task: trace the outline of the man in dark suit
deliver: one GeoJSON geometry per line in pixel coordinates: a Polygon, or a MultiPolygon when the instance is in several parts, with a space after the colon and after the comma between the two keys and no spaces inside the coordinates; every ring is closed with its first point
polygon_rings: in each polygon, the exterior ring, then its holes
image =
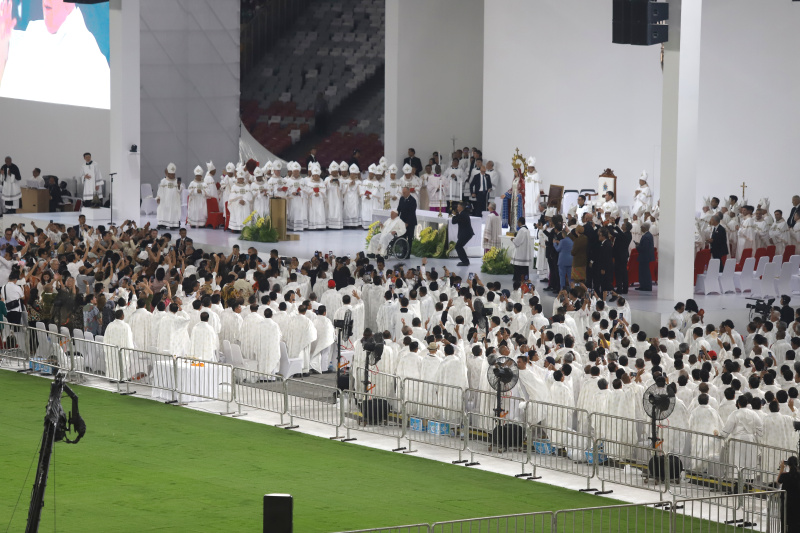
{"type": "Polygon", "coordinates": [[[787,224],[790,228],[794,227],[796,222],[795,217],[796,213],[800,212],[800,196],[794,195],[792,199],[792,208],[787,219],[787,224]]]}
{"type": "Polygon", "coordinates": [[[423,168],[421,161],[418,157],[415,156],[415,149],[409,147],[408,152],[408,157],[405,158],[403,162],[404,164],[408,164],[415,169],[415,175],[420,176],[423,168]]]}
{"type": "Polygon", "coordinates": [[[85,215],[81,214],[79,216],[79,224],[72,227],[75,231],[76,237],[81,240],[85,238],[89,228],[86,224],[86,219],[85,215]]]}
{"type": "Polygon", "coordinates": [[[596,274],[597,270],[596,266],[599,254],[600,246],[596,229],[593,220],[593,214],[587,211],[583,216],[584,235],[587,237],[587,259],[586,286],[590,288],[600,289],[598,278],[596,274]]]}
{"type": "MultiPolygon", "coordinates": [[[[317,150],[314,146],[310,151],[306,162],[306,169],[309,169],[310,165],[318,162],[316,155],[317,150]]],[[[310,173],[309,171],[309,175],[310,177],[310,173]]]]}
{"type": "Polygon", "coordinates": [[[470,191],[476,213],[479,217],[486,209],[487,205],[487,200],[489,192],[492,188],[491,176],[487,172],[485,166],[481,166],[479,173],[476,174],[471,181],[470,186],[470,191]]]}
{"type": "Polygon", "coordinates": [[[720,260],[720,271],[722,271],[726,256],[729,254],[727,237],[725,228],[720,223],[721,218],[720,215],[713,215],[709,221],[709,223],[712,227],[710,251],[711,251],[711,257],[720,260]]]}
{"type": "Polygon", "coordinates": [[[639,287],[635,290],[644,291],[652,291],[652,278],[650,268],[650,263],[655,260],[654,240],[652,235],[649,231],[650,227],[649,223],[646,222],[641,224],[642,237],[639,243],[637,244],[639,268],[639,287]]]}
{"type": "Polygon", "coordinates": [[[408,241],[410,246],[412,242],[417,222],[416,214],[417,206],[416,199],[410,195],[410,187],[403,187],[402,192],[402,197],[399,199],[397,211],[400,218],[406,225],[406,232],[404,236],[408,241]]]}
{"type": "Polygon", "coordinates": [[[460,260],[457,266],[468,266],[470,263],[465,251],[464,247],[474,235],[470,218],[470,209],[467,203],[462,202],[457,205],[457,213],[452,219],[452,223],[458,227],[457,239],[455,249],[460,260]]]}
{"type": "Polygon", "coordinates": [[[599,277],[599,292],[597,287],[594,288],[605,300],[605,293],[610,292],[613,287],[613,282],[614,255],[613,246],[609,237],[610,235],[608,229],[604,227],[597,231],[599,246],[599,250],[598,259],[595,263],[595,268],[599,277]]]}
{"type": "Polygon", "coordinates": [[[626,221],[619,227],[615,226],[611,228],[612,233],[614,237],[613,249],[614,263],[614,272],[616,283],[616,292],[619,294],[627,294],[629,289],[628,272],[629,247],[632,239],[631,231],[632,225],[626,221]]]}

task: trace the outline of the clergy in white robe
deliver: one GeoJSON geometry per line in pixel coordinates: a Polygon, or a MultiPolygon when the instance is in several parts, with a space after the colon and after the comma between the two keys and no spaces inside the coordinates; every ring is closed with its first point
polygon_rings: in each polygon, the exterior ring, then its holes
{"type": "Polygon", "coordinates": [[[131,378],[131,372],[130,351],[123,352],[122,349],[134,349],[133,337],[131,328],[124,320],[124,315],[123,311],[119,310],[115,312],[115,320],[109,324],[106,328],[104,339],[105,344],[116,346],[119,350],[114,350],[107,347],[104,350],[107,377],[112,379],[127,380],[131,378]],[[120,359],[122,359],[122,368],[120,368],[120,359]]]}
{"type": "Polygon", "coordinates": [[[634,193],[634,201],[631,212],[639,217],[643,216],[645,212],[649,212],[651,208],[653,200],[652,192],[647,182],[648,178],[647,172],[643,170],[639,180],[639,187],[634,193]]]}
{"type": "Polygon", "coordinates": [[[776,246],[775,251],[776,255],[781,255],[784,253],[786,246],[791,244],[790,228],[789,227],[786,220],[783,220],[782,211],[776,209],[775,214],[775,220],[769,229],[769,238],[771,243],[776,246]]]}
{"type": "Polygon", "coordinates": [[[263,172],[260,168],[257,168],[254,173],[254,180],[252,184],[250,184],[250,191],[253,203],[252,207],[259,217],[265,217],[270,216],[270,200],[271,196],[270,189],[268,182],[264,179],[263,172]]]}
{"type": "Polygon", "coordinates": [[[496,204],[493,202],[489,202],[488,207],[488,211],[486,216],[482,242],[484,250],[487,251],[492,248],[500,248],[501,244],[501,221],[496,209],[496,204]]]}
{"type": "Polygon", "coordinates": [[[219,346],[219,340],[214,328],[208,323],[210,313],[204,310],[200,315],[200,322],[192,329],[190,346],[187,356],[204,361],[218,361],[217,353],[219,346]]]}
{"type": "Polygon", "coordinates": [[[102,175],[97,164],[93,162],[91,154],[87,152],[84,155],[84,163],[81,168],[80,175],[83,179],[83,197],[84,203],[93,202],[95,194],[101,199],[103,195],[100,189],[100,182],[102,179],[102,175]]]}
{"type": "Polygon", "coordinates": [[[760,415],[749,408],[746,396],[740,396],[737,400],[737,409],[730,414],[720,434],[724,439],[734,439],[752,444],[745,444],[737,443],[729,453],[728,462],[740,468],[755,468],[757,464],[757,445],[763,442],[764,434],[764,425],[760,415]]]}
{"type": "Polygon", "coordinates": [[[146,351],[151,348],[151,344],[152,313],[146,309],[144,299],[136,303],[138,307],[129,318],[128,322],[131,327],[135,349],[146,351]]]}
{"type": "Polygon", "coordinates": [[[325,229],[327,224],[326,202],[327,198],[327,189],[325,183],[321,179],[321,166],[317,163],[313,163],[308,167],[312,177],[305,179],[305,187],[308,198],[308,230],[321,229],[325,229]]]}
{"type": "Polygon", "coordinates": [[[240,345],[243,358],[248,359],[257,360],[259,347],[259,330],[266,320],[263,314],[258,312],[259,306],[254,304],[249,307],[250,312],[246,315],[242,322],[240,337],[240,345]]]}
{"type": "Polygon", "coordinates": [[[538,217],[540,213],[540,192],[542,189],[542,181],[535,167],[536,157],[529,157],[526,162],[527,171],[524,179],[525,185],[524,214],[527,217],[538,217]]]}
{"type": "Polygon", "coordinates": [[[410,195],[414,197],[418,205],[421,209],[420,198],[421,178],[413,174],[414,168],[407,164],[403,166],[404,177],[400,180],[401,184],[401,196],[403,187],[408,187],[410,191],[410,195]]]}
{"type": "Polygon", "coordinates": [[[533,254],[531,247],[529,230],[525,224],[524,218],[520,218],[518,222],[519,228],[516,235],[512,240],[513,247],[511,251],[512,255],[511,263],[514,268],[514,281],[521,281],[528,277],[533,254]]]}
{"type": "MultiPolygon", "coordinates": [[[[692,412],[689,418],[689,430],[700,433],[719,435],[723,428],[724,424],[717,410],[708,405],[709,399],[708,394],[701,394],[698,398],[698,404],[692,412]]],[[[712,461],[720,462],[721,443],[720,439],[711,439],[704,435],[691,434],[691,457],[712,461]]],[[[707,466],[703,463],[692,465],[685,465],[685,467],[701,470],[706,470],[707,466]]]]}
{"type": "Polygon", "coordinates": [[[302,231],[308,228],[308,197],[304,179],[300,176],[300,164],[296,162],[290,162],[287,166],[289,173],[284,181],[284,183],[288,190],[286,194],[287,202],[287,228],[292,231],[302,231]]]}
{"type": "Polygon", "coordinates": [[[258,372],[274,375],[278,372],[280,361],[280,344],[283,339],[280,327],[273,319],[273,311],[269,308],[264,310],[264,321],[260,323],[254,343],[254,350],[258,364],[257,367],[258,372]]]}
{"type": "Polygon", "coordinates": [[[361,224],[363,228],[368,228],[372,223],[372,213],[374,209],[383,209],[383,196],[384,192],[382,184],[374,178],[374,165],[373,170],[368,176],[368,178],[359,184],[359,192],[361,199],[361,224]]]}
{"type": "Polygon", "coordinates": [[[233,300],[220,316],[221,328],[219,336],[221,351],[223,341],[227,340],[230,344],[239,343],[241,336],[241,331],[243,320],[240,314],[241,310],[241,306],[233,300]]]}
{"type": "Polygon", "coordinates": [[[396,211],[391,211],[389,219],[382,223],[382,229],[380,233],[372,237],[367,250],[369,254],[385,255],[388,246],[395,237],[404,234],[406,229],[405,224],[396,211]]]}
{"type": "Polygon", "coordinates": [[[188,222],[191,227],[204,226],[207,222],[206,187],[203,181],[203,172],[201,167],[197,166],[194,171],[195,177],[188,187],[189,194],[188,199],[188,222]]]}
{"type": "Polygon", "coordinates": [[[462,410],[461,406],[464,392],[469,386],[466,364],[455,355],[454,346],[449,344],[444,347],[444,358],[439,366],[435,382],[440,384],[437,391],[438,403],[443,408],[438,419],[448,422],[455,423],[461,422],[462,410]]]}
{"type": "Polygon", "coordinates": [[[181,199],[180,192],[175,174],[177,169],[173,163],[170,163],[165,170],[165,176],[161,181],[157,193],[156,200],[158,204],[157,211],[157,222],[159,229],[169,228],[172,229],[177,229],[180,223],[181,209],[181,199]]]}
{"type": "Polygon", "coordinates": [[[302,357],[303,361],[303,374],[307,376],[310,372],[311,354],[311,345],[316,340],[317,332],[313,322],[306,315],[306,306],[301,304],[298,308],[297,315],[293,316],[287,325],[285,338],[287,346],[289,358],[297,358],[302,357]]]}
{"type": "Polygon", "coordinates": [[[741,259],[741,255],[743,254],[744,250],[750,248],[755,252],[755,245],[756,235],[755,220],[752,214],[753,212],[752,207],[748,206],[741,208],[744,214],[741,221],[738,231],[738,238],[736,248],[736,258],[738,263],[741,259]]]}
{"type": "MultiPolygon", "coordinates": [[[[203,179],[204,187],[204,191],[207,198],[213,198],[217,200],[218,204],[220,199],[219,193],[215,179],[216,168],[211,160],[207,164],[207,171],[203,179]]],[[[219,208],[224,208],[220,204],[219,208]]]]}
{"type": "Polygon", "coordinates": [[[228,225],[228,229],[239,232],[243,229],[245,221],[252,211],[252,195],[250,190],[250,186],[246,183],[246,177],[244,172],[238,172],[236,184],[231,187],[230,194],[228,200],[228,208],[230,215],[230,220],[228,225]]]}
{"type": "Polygon", "coordinates": [[[339,174],[339,165],[335,161],[330,163],[329,170],[329,174],[324,181],[326,193],[326,217],[327,215],[326,224],[329,229],[343,229],[343,195],[344,191],[339,174]]]}
{"type": "MultiPolygon", "coordinates": [[[[340,164],[340,172],[344,173],[349,171],[349,176],[342,182],[343,192],[343,206],[342,210],[344,227],[358,227],[362,225],[361,205],[360,176],[359,167],[354,164],[347,168],[343,168],[345,163],[340,164]]],[[[343,178],[346,174],[342,174],[343,178]]]]}
{"type": "Polygon", "coordinates": [[[311,349],[310,372],[315,373],[321,373],[327,371],[335,349],[336,333],[334,329],[332,321],[326,315],[327,311],[324,306],[320,306],[311,318],[316,330],[316,338],[311,349]]]}

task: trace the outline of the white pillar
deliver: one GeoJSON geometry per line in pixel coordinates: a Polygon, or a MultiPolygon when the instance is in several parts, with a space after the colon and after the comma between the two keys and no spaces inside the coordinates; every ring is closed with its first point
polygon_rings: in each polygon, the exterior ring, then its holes
{"type": "Polygon", "coordinates": [[[448,156],[452,149],[452,137],[456,137],[456,147],[482,146],[483,94],[484,0],[386,0],[385,61],[385,125],[384,146],[388,162],[399,164],[407,155],[407,149],[413,147],[425,165],[433,151],[444,151],[448,156]]]}
{"type": "Polygon", "coordinates": [[[663,82],[660,215],[659,224],[659,273],[658,292],[661,299],[684,300],[693,296],[695,198],[696,190],[698,126],[702,0],[670,0],[670,40],[665,44],[663,82]]]}
{"type": "Polygon", "coordinates": [[[130,153],[131,145],[141,146],[140,137],[140,0],[110,0],[111,99],[110,120],[110,172],[115,172],[112,195],[114,222],[118,224],[127,219],[139,222],[140,204],[140,153],[130,153]]]}

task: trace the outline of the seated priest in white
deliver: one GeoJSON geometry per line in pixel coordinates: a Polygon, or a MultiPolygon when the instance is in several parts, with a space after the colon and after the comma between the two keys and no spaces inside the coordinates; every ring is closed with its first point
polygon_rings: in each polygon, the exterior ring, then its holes
{"type": "Polygon", "coordinates": [[[176,165],[170,162],[165,171],[165,176],[160,182],[156,198],[158,204],[157,213],[157,219],[158,229],[178,229],[180,221],[181,211],[181,197],[178,183],[176,177],[176,165]]]}
{"type": "Polygon", "coordinates": [[[192,329],[190,346],[188,355],[193,358],[204,361],[217,362],[217,350],[219,346],[219,340],[217,334],[214,329],[209,323],[209,311],[204,311],[200,313],[200,321],[192,329]]]}
{"type": "Polygon", "coordinates": [[[368,254],[384,255],[390,242],[397,236],[405,234],[406,230],[405,224],[396,211],[392,211],[390,215],[390,219],[382,223],[382,232],[373,236],[368,246],[368,254]]]}
{"type": "Polygon", "coordinates": [[[238,172],[236,178],[236,184],[231,188],[228,203],[228,208],[230,215],[230,221],[227,228],[233,231],[240,232],[244,226],[244,222],[251,213],[252,196],[249,184],[246,183],[246,176],[244,172],[238,172]]]}
{"type": "Polygon", "coordinates": [[[497,212],[496,211],[496,205],[493,201],[488,204],[488,211],[485,220],[485,224],[483,236],[483,248],[487,251],[492,248],[500,248],[501,244],[501,221],[497,212]]]}
{"type": "Polygon", "coordinates": [[[188,186],[189,193],[188,200],[188,222],[191,227],[205,226],[208,216],[206,200],[206,186],[203,180],[203,172],[201,167],[197,166],[194,171],[194,179],[188,186]]]}

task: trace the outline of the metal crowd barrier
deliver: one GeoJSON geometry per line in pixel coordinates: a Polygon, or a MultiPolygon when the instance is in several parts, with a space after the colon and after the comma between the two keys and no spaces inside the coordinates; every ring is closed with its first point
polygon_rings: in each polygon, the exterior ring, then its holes
{"type": "Polygon", "coordinates": [[[68,336],[43,329],[28,327],[30,342],[29,363],[33,371],[45,374],[54,374],[60,371],[66,372],[68,379],[72,380],[73,374],[72,359],[69,355],[71,351],[71,340],[68,336]]]}
{"type": "Polygon", "coordinates": [[[430,527],[431,533],[482,533],[486,532],[499,533],[551,533],[554,521],[554,512],[537,512],[530,513],[459,520],[433,523],[430,527]]]}
{"type": "Polygon", "coordinates": [[[670,533],[706,533],[713,530],[724,531],[771,533],[781,533],[785,531],[785,512],[781,504],[787,493],[777,490],[773,490],[750,494],[736,494],[687,499],[674,499],[669,512],[672,516],[670,533]]]}
{"type": "MultiPolygon", "coordinates": [[[[532,478],[538,479],[537,472],[538,468],[562,472],[586,478],[586,490],[591,490],[591,480],[595,474],[594,456],[595,456],[594,442],[590,435],[548,426],[540,425],[530,425],[530,461],[532,468],[532,478]]],[[[528,408],[535,409],[535,405],[528,408]]]]}
{"type": "Polygon", "coordinates": [[[401,384],[404,398],[403,411],[405,415],[404,436],[408,442],[406,453],[414,452],[411,442],[419,442],[458,451],[458,459],[455,464],[467,462],[462,459],[462,452],[467,449],[464,437],[466,428],[464,390],[458,387],[409,378],[405,378],[401,384]]]}
{"type": "Polygon", "coordinates": [[[287,409],[290,419],[290,424],[287,428],[297,428],[293,420],[297,418],[332,426],[336,431],[334,439],[340,438],[339,431],[344,422],[342,409],[339,404],[344,400],[342,391],[335,387],[291,378],[284,381],[287,403],[287,409]]]}
{"type": "Polygon", "coordinates": [[[679,459],[684,470],[680,479],[669,480],[669,491],[675,496],[693,498],[711,496],[715,493],[725,493],[733,490],[736,477],[735,467],[728,463],[725,457],[725,441],[722,437],[679,428],[665,427],[660,430],[665,446],[665,451],[679,459]]]}
{"type": "Polygon", "coordinates": [[[234,401],[233,369],[231,365],[181,357],[177,357],[175,361],[176,377],[176,388],[178,395],[178,403],[195,401],[194,398],[202,398],[225,402],[227,410],[220,414],[234,414],[229,405],[234,401]]]}
{"type": "Polygon", "coordinates": [[[30,370],[29,365],[32,341],[30,334],[30,328],[24,326],[3,321],[0,324],[0,359],[7,359],[16,362],[18,366],[22,367],[20,371],[26,371],[30,370]]]}
{"type": "Polygon", "coordinates": [[[101,378],[117,384],[117,392],[121,393],[121,383],[130,377],[130,370],[127,360],[123,360],[120,350],[117,346],[88,340],[81,338],[73,337],[71,354],[73,371],[79,375],[101,378]]]}
{"type": "Polygon", "coordinates": [[[285,381],[282,377],[236,367],[233,369],[234,375],[234,397],[239,409],[239,414],[242,414],[241,409],[243,405],[248,407],[280,414],[282,427],[284,424],[284,415],[288,412],[287,403],[288,405],[285,381]]]}
{"type": "Polygon", "coordinates": [[[728,455],[731,464],[737,467],[740,472],[739,481],[746,484],[756,482],[763,478],[768,478],[777,473],[781,461],[785,461],[788,457],[797,454],[796,450],[785,449],[734,439],[730,439],[728,443],[728,455]],[[748,475],[742,476],[741,471],[746,471],[748,475]]]}
{"type": "Polygon", "coordinates": [[[525,467],[530,458],[530,446],[532,441],[528,413],[528,406],[522,398],[505,395],[501,396],[501,410],[500,417],[495,414],[497,403],[496,393],[492,393],[468,388],[465,395],[469,398],[466,411],[466,425],[467,449],[470,453],[470,461],[467,465],[479,464],[474,461],[474,455],[478,454],[519,463],[523,472],[516,477],[526,476],[525,467]]]}
{"type": "Polygon", "coordinates": [[[126,349],[120,349],[121,357],[125,360],[130,372],[130,376],[126,383],[127,393],[136,393],[138,390],[131,390],[131,386],[137,389],[141,386],[150,387],[151,398],[163,401],[167,403],[177,403],[177,373],[176,358],[168,354],[136,349],[126,349]]]}
{"type": "Polygon", "coordinates": [[[422,533],[426,532],[429,533],[431,530],[429,524],[414,524],[416,525],[411,525],[366,529],[346,531],[342,533],[422,533]]]}
{"type": "Polygon", "coordinates": [[[665,533],[671,531],[671,512],[659,509],[660,502],[655,503],[631,504],[616,505],[579,509],[562,510],[554,513],[552,533],[580,533],[586,531],[601,531],[605,533],[665,533]]]}
{"type": "Polygon", "coordinates": [[[403,403],[392,398],[374,394],[374,389],[365,393],[351,390],[343,391],[343,415],[344,423],[347,433],[347,440],[351,440],[350,431],[355,430],[392,437],[397,440],[397,446],[392,451],[402,451],[407,449],[400,444],[404,433],[404,422],[403,403]]]}

